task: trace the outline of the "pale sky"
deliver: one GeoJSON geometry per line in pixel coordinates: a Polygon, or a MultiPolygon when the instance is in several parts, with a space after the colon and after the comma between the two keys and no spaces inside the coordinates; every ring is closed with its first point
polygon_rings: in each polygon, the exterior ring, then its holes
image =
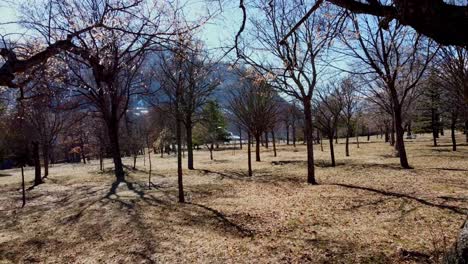
{"type": "MultiPolygon", "coordinates": [[[[234,37],[240,26],[242,18],[242,14],[236,3],[228,3],[223,5],[223,12],[210,20],[207,24],[205,24],[198,35],[199,38],[204,41],[208,49],[213,50],[228,45],[232,45],[234,41],[234,37]]],[[[206,3],[209,1],[191,1],[186,7],[186,17],[195,19],[201,15],[206,13],[207,4],[210,9],[215,9],[219,10],[219,6],[217,2],[211,3],[206,3]]],[[[10,7],[8,4],[1,0],[0,1],[0,23],[5,23],[19,20],[18,19],[15,9],[10,7]]],[[[0,34],[3,35],[13,33],[24,33],[27,31],[16,24],[0,24],[0,34]]],[[[19,37],[19,35],[13,38],[14,39],[19,37]]]]}

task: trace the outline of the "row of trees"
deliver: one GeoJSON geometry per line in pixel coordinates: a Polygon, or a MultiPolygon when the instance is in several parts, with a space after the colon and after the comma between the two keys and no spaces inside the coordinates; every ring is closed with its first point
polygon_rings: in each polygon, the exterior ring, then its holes
{"type": "MultiPolygon", "coordinates": [[[[143,1],[105,0],[76,1],[62,2],[46,1],[42,8],[22,8],[23,25],[45,39],[46,50],[33,38],[21,43],[4,40],[2,51],[7,78],[2,78],[2,84],[18,88],[18,100],[15,104],[17,118],[30,121],[19,124],[23,130],[32,125],[39,136],[32,142],[34,159],[38,160],[40,147],[46,168],[48,164],[52,145],[61,131],[80,131],[71,135],[71,141],[78,142],[79,153],[85,161],[86,145],[90,146],[90,134],[97,134],[95,142],[106,142],[99,149],[101,160],[105,153],[111,154],[117,182],[126,182],[121,156],[124,151],[135,157],[145,149],[153,149],[155,141],[162,152],[175,141],[178,158],[179,201],[184,201],[182,174],[182,147],[186,144],[188,169],[194,169],[193,148],[193,130],[207,132],[196,140],[207,142],[212,153],[215,139],[222,138],[224,124],[216,105],[209,100],[215,89],[222,83],[217,62],[195,36],[195,30],[206,21],[206,17],[187,23],[180,7],[143,1]],[[144,106],[157,109],[159,120],[143,121],[130,115],[129,108],[144,100],[144,106]],[[83,119],[103,121],[92,127],[83,119]]],[[[460,99],[467,83],[466,49],[441,46],[396,21],[389,22],[385,30],[374,17],[352,15],[332,5],[325,5],[309,14],[309,4],[302,1],[260,1],[253,2],[256,15],[251,21],[246,34],[236,36],[237,54],[243,66],[234,65],[239,81],[231,89],[228,106],[229,115],[248,136],[256,139],[256,160],[260,161],[259,143],[266,132],[265,144],[281,122],[286,124],[288,139],[291,127],[295,145],[296,128],[300,126],[307,149],[308,183],[316,184],[313,145],[325,135],[329,139],[331,151],[341,122],[345,129],[346,143],[359,124],[362,111],[377,113],[374,124],[367,123],[367,127],[382,128],[389,134],[402,168],[410,168],[404,142],[404,131],[417,116],[409,116],[422,107],[419,100],[435,87],[444,92],[428,93],[434,98],[432,128],[440,126],[437,114],[448,113],[453,135],[459,119],[466,118],[466,105],[460,99]],[[291,34],[298,17],[307,17],[291,34]]],[[[36,184],[42,183],[38,174],[36,184]]],[[[345,153],[349,155],[348,142],[345,153]]],[[[332,165],[335,160],[332,152],[332,165]]]]}

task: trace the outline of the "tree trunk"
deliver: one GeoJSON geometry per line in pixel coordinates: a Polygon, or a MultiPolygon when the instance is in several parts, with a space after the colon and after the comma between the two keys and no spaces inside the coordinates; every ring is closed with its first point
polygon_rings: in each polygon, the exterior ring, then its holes
{"type": "Polygon", "coordinates": [[[333,140],[333,134],[330,134],[329,136],[329,140],[331,160],[331,166],[334,167],[336,166],[335,159],[334,151],[333,140]]]}
{"type": "Polygon", "coordinates": [[[147,141],[148,149],[147,153],[148,151],[148,161],[149,165],[148,178],[148,186],[150,190],[151,188],[151,183],[152,169],[152,165],[151,156],[150,152],[151,152],[149,147],[148,140],[147,141]]]}
{"type": "Polygon", "coordinates": [[[213,141],[209,147],[210,155],[210,160],[213,160],[213,152],[214,148],[214,144],[213,141]]]}
{"type": "Polygon", "coordinates": [[[43,152],[43,158],[44,174],[43,178],[47,178],[47,177],[49,174],[49,145],[48,147],[47,143],[43,143],[42,154],[43,152]]]}
{"type": "Polygon", "coordinates": [[[307,182],[310,184],[317,184],[315,177],[314,163],[313,142],[313,137],[312,133],[313,129],[312,118],[312,111],[311,98],[306,97],[303,101],[304,111],[304,128],[307,147],[307,167],[308,171],[307,178],[307,182]]]}
{"type": "MultiPolygon", "coordinates": [[[[182,160],[182,139],[181,122],[180,113],[176,113],[177,116],[176,121],[176,129],[177,159],[177,164],[178,186],[178,194],[179,202],[184,204],[185,200],[183,188],[183,181],[182,160]]],[[[178,112],[181,110],[175,110],[178,112]]]]}
{"type": "Polygon", "coordinates": [[[259,162],[261,161],[260,156],[260,144],[261,136],[260,134],[256,134],[255,136],[256,142],[256,161],[259,162]]]}
{"type": "Polygon", "coordinates": [[[242,139],[242,130],[239,126],[239,139],[240,143],[239,141],[240,145],[240,149],[241,151],[243,146],[242,139]]]}
{"type": "Polygon", "coordinates": [[[409,121],[407,127],[407,136],[409,139],[412,135],[411,122],[412,121],[409,121]]]}
{"type": "Polygon", "coordinates": [[[133,158],[133,170],[136,170],[136,165],[137,157],[137,153],[134,153],[133,158]]]}
{"type": "Polygon", "coordinates": [[[370,130],[371,129],[367,128],[367,141],[370,141],[370,130]]]}
{"type": "Polygon", "coordinates": [[[99,154],[99,156],[100,170],[102,171],[104,170],[103,163],[103,156],[102,149],[99,154]]]}
{"type": "Polygon", "coordinates": [[[267,148],[268,150],[269,145],[268,132],[269,131],[265,131],[265,148],[267,148]]]}
{"type": "Polygon", "coordinates": [[[108,131],[110,143],[111,150],[114,164],[114,171],[117,183],[118,182],[124,182],[125,180],[125,175],[124,173],[120,150],[119,133],[119,126],[118,122],[115,117],[115,119],[109,120],[108,123],[108,131]]]}
{"type": "Polygon", "coordinates": [[[25,186],[24,168],[24,167],[23,163],[22,165],[21,163],[21,170],[22,186],[22,208],[24,207],[26,203],[25,186]]]}
{"type": "Polygon", "coordinates": [[[386,143],[389,142],[389,128],[387,123],[385,126],[385,135],[384,140],[386,143]]]}
{"type": "Polygon", "coordinates": [[[466,120],[465,121],[465,138],[467,144],[468,142],[468,119],[466,120]]]}
{"type": "Polygon", "coordinates": [[[249,131],[248,134],[248,147],[247,151],[248,157],[248,175],[251,176],[252,176],[252,169],[251,152],[251,136],[249,131]]]}
{"type": "Polygon", "coordinates": [[[286,122],[286,144],[289,145],[290,144],[289,141],[289,126],[286,122]]]}
{"type": "Polygon", "coordinates": [[[186,133],[187,151],[187,155],[188,169],[190,170],[194,170],[193,150],[192,130],[193,125],[192,124],[192,120],[186,120],[186,127],[185,125],[186,133]]]}
{"type": "Polygon", "coordinates": [[[360,148],[359,141],[359,135],[360,134],[356,133],[356,140],[357,148],[360,148]]]}
{"type": "Polygon", "coordinates": [[[37,141],[33,141],[32,143],[33,147],[33,155],[35,170],[34,186],[41,184],[43,181],[41,177],[41,168],[40,159],[39,148],[39,144],[37,141]]]}
{"type": "Polygon", "coordinates": [[[294,123],[292,126],[292,138],[294,149],[296,146],[296,127],[294,123]]]}
{"type": "Polygon", "coordinates": [[[271,131],[272,136],[272,140],[274,155],[274,157],[277,157],[277,152],[276,148],[275,135],[274,130],[271,131]]]}
{"type": "Polygon", "coordinates": [[[349,138],[351,135],[351,130],[349,122],[347,125],[346,137],[345,148],[345,154],[347,157],[350,156],[349,151],[349,138]]]}
{"type": "Polygon", "coordinates": [[[392,123],[390,135],[390,144],[391,146],[395,146],[395,128],[396,124],[395,119],[394,117],[392,120],[392,123]]]}
{"type": "MultiPolygon", "coordinates": [[[[396,135],[396,145],[398,152],[398,153],[400,160],[400,164],[403,168],[407,169],[411,168],[408,163],[405,146],[404,143],[404,130],[402,126],[402,123],[401,110],[400,106],[396,105],[396,107],[394,107],[394,116],[396,135]]],[[[394,101],[398,100],[398,98],[394,98],[394,101]]]]}
{"type": "Polygon", "coordinates": [[[457,114],[453,113],[452,112],[451,128],[451,132],[452,146],[452,150],[455,151],[457,150],[456,141],[455,133],[457,118],[457,114]]]}
{"type": "Polygon", "coordinates": [[[323,144],[323,140],[321,136],[320,138],[320,145],[322,153],[324,151],[323,144]]]}

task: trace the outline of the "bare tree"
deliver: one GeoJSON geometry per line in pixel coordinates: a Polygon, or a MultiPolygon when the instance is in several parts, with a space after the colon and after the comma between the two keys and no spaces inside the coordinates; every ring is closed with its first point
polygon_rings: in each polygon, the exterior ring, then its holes
{"type": "Polygon", "coordinates": [[[341,39],[345,46],[345,52],[361,63],[354,69],[363,69],[355,71],[361,74],[366,74],[368,83],[374,83],[374,88],[378,87],[382,89],[382,93],[373,93],[373,95],[388,98],[387,108],[391,109],[396,136],[396,149],[400,158],[400,163],[403,168],[410,168],[407,158],[404,142],[403,113],[404,106],[408,104],[408,96],[414,91],[425,72],[429,63],[435,55],[434,49],[431,42],[422,37],[411,30],[397,23],[390,23],[388,31],[376,26],[378,22],[368,17],[360,17],[354,16],[352,20],[352,25],[347,32],[343,34],[341,39]]]}
{"type": "MultiPolygon", "coordinates": [[[[346,156],[349,156],[349,139],[352,135],[353,130],[352,121],[358,109],[359,102],[358,98],[357,89],[356,85],[352,78],[349,76],[342,81],[339,93],[338,94],[342,103],[342,113],[345,123],[346,129],[346,133],[345,152],[346,156]]],[[[354,132],[358,135],[357,131],[354,132]]]]}
{"type": "Polygon", "coordinates": [[[299,101],[302,105],[304,123],[305,141],[307,145],[307,182],[311,184],[317,184],[315,177],[314,164],[313,144],[312,105],[311,100],[321,74],[327,68],[317,65],[324,57],[331,41],[340,27],[342,16],[338,15],[331,15],[332,19],[328,19],[323,16],[333,11],[330,7],[313,14],[303,21],[304,26],[297,29],[288,39],[282,39],[295,23],[295,18],[305,16],[309,8],[309,1],[305,2],[297,0],[291,1],[282,0],[272,1],[262,0],[258,5],[259,15],[252,19],[254,30],[249,43],[255,54],[248,54],[249,48],[240,56],[260,73],[265,75],[278,91],[299,101]],[[261,59],[269,58],[265,61],[261,59]]]}
{"type": "Polygon", "coordinates": [[[249,73],[243,72],[243,81],[236,87],[232,91],[230,96],[229,107],[231,112],[246,131],[256,139],[256,161],[261,161],[260,156],[260,142],[262,134],[270,129],[273,122],[273,117],[276,116],[277,110],[277,94],[269,84],[259,75],[251,72],[249,73]]]}
{"type": "Polygon", "coordinates": [[[457,47],[444,47],[441,51],[436,63],[435,62],[436,68],[435,85],[442,87],[441,95],[442,107],[448,112],[450,123],[452,143],[452,147],[453,151],[456,151],[456,142],[455,131],[458,119],[464,115],[468,110],[468,106],[463,101],[463,91],[467,89],[468,83],[468,51],[465,49],[457,47]]]}
{"type": "Polygon", "coordinates": [[[343,103],[339,94],[340,92],[339,87],[335,87],[331,85],[328,85],[322,89],[319,89],[317,93],[317,98],[315,101],[315,105],[314,109],[317,114],[316,117],[316,125],[322,132],[328,136],[329,142],[330,151],[331,159],[331,166],[336,166],[334,149],[333,142],[334,137],[337,131],[337,127],[343,110],[343,103]]]}

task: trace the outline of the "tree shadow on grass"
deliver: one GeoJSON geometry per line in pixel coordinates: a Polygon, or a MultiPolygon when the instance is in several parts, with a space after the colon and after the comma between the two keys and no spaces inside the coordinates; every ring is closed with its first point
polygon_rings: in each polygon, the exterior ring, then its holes
{"type": "Polygon", "coordinates": [[[214,215],[216,219],[224,225],[235,230],[241,237],[250,237],[254,236],[255,232],[238,224],[235,223],[227,218],[226,215],[221,212],[217,210],[202,204],[194,203],[188,202],[190,203],[185,203],[205,210],[209,212],[214,215]]]}
{"type": "Polygon", "coordinates": [[[331,184],[334,185],[349,188],[367,191],[387,196],[406,199],[412,200],[428,206],[435,207],[440,209],[444,209],[449,210],[457,214],[466,215],[468,212],[468,208],[434,203],[420,198],[405,194],[392,192],[383,190],[360,186],[346,184],[342,184],[336,183],[338,184],[331,184]]]}
{"type": "Polygon", "coordinates": [[[0,172],[0,177],[5,177],[12,176],[12,174],[6,173],[4,173],[0,172]]]}

